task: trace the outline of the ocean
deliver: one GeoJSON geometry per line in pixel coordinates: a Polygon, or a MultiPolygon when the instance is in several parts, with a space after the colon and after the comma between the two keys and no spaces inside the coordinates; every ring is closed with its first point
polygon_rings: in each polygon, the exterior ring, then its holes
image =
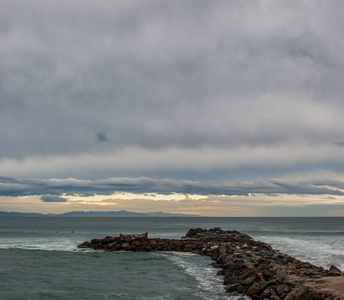
{"type": "Polygon", "coordinates": [[[128,234],[148,232],[148,237],[180,238],[191,228],[207,228],[220,227],[225,230],[236,230],[247,233],[254,238],[270,244],[274,248],[302,260],[327,268],[332,264],[344,270],[344,217],[294,218],[252,218],[142,217],[129,218],[125,217],[112,218],[100,217],[0,217],[0,299],[9,299],[160,299],[250,299],[246,297],[230,296],[224,292],[221,276],[216,275],[218,270],[211,266],[212,260],[195,254],[110,252],[78,249],[77,245],[87,240],[122,234],[128,234]]]}

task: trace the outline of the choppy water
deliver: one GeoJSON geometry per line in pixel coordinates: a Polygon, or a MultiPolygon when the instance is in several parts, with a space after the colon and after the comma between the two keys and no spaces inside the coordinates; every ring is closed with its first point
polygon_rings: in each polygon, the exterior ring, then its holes
{"type": "Polygon", "coordinates": [[[77,245],[86,240],[112,235],[148,232],[150,237],[179,238],[187,232],[189,228],[201,227],[205,228],[220,227],[226,230],[239,230],[270,244],[276,249],[306,261],[326,267],[333,264],[344,270],[344,218],[59,218],[3,218],[0,221],[0,291],[1,299],[210,299],[239,299],[225,294],[221,277],[216,275],[217,270],[211,266],[209,258],[191,254],[107,252],[76,249],[77,245]]]}

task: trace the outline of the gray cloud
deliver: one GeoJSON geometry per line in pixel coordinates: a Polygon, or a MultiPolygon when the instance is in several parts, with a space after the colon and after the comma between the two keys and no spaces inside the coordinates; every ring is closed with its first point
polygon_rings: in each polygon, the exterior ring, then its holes
{"type": "Polygon", "coordinates": [[[67,199],[59,196],[53,195],[42,195],[41,198],[42,201],[45,202],[67,202],[67,199]]]}
{"type": "MultiPolygon", "coordinates": [[[[98,156],[111,153],[120,160],[118,151],[132,147],[140,149],[132,158],[126,158],[127,166],[119,167],[103,160],[97,169],[73,165],[63,173],[57,164],[49,170],[52,176],[57,173],[63,177],[73,176],[80,178],[102,178],[110,176],[118,170],[129,176],[149,176],[147,169],[138,169],[127,174],[125,170],[132,169],[131,162],[148,150],[164,152],[171,148],[181,149],[179,157],[189,157],[190,150],[198,160],[178,173],[179,179],[191,172],[195,180],[207,172],[207,177],[219,173],[232,174],[233,166],[205,166],[202,172],[194,171],[200,162],[212,161],[212,154],[199,154],[198,150],[203,147],[213,148],[217,151],[230,149],[235,160],[244,149],[251,149],[253,156],[261,158],[255,149],[263,147],[274,152],[283,147],[283,156],[279,160],[265,161],[264,167],[254,164],[234,167],[237,173],[263,173],[268,176],[283,174],[292,166],[296,172],[302,171],[311,165],[313,169],[334,170],[340,161],[330,151],[310,163],[300,163],[305,149],[317,149],[324,145],[343,146],[332,141],[343,141],[343,71],[344,67],[342,29],[344,25],[341,14],[344,4],[338,1],[331,3],[300,1],[277,2],[189,1],[100,1],[96,3],[88,0],[72,3],[68,1],[33,1],[13,0],[2,3],[0,23],[0,151],[0,166],[13,160],[20,165],[35,157],[44,164],[44,158],[67,157],[77,160],[81,155],[98,156]],[[294,154],[291,165],[288,153],[291,148],[300,149],[300,155],[294,154]]],[[[175,169],[169,165],[161,169],[161,163],[150,160],[152,177],[158,171],[161,178],[172,176],[175,169]]],[[[43,178],[47,175],[43,169],[38,171],[32,164],[32,176],[43,178]]],[[[275,184],[278,190],[291,188],[275,184]]],[[[20,182],[17,189],[25,187],[20,182]]],[[[29,171],[24,175],[30,177],[29,171]]]]}
{"type": "Polygon", "coordinates": [[[103,143],[108,141],[108,139],[106,135],[104,134],[106,133],[97,133],[96,135],[97,143],[103,143]]]}
{"type": "Polygon", "coordinates": [[[178,193],[198,194],[207,195],[211,194],[216,195],[245,195],[257,193],[267,194],[271,195],[276,194],[303,194],[314,195],[319,194],[340,195],[344,195],[344,182],[337,180],[327,180],[291,181],[276,179],[263,180],[251,182],[246,182],[231,184],[212,182],[189,181],[185,180],[159,179],[161,180],[144,177],[138,178],[111,178],[100,180],[81,180],[71,178],[67,179],[31,180],[19,180],[7,178],[0,178],[0,195],[7,196],[45,195],[40,198],[47,202],[66,200],[53,195],[72,194],[81,194],[85,195],[104,194],[111,194],[118,191],[137,193],[149,193],[153,192],[165,194],[178,193]]]}
{"type": "Polygon", "coordinates": [[[344,142],[334,142],[335,145],[339,147],[344,147],[344,142]]]}

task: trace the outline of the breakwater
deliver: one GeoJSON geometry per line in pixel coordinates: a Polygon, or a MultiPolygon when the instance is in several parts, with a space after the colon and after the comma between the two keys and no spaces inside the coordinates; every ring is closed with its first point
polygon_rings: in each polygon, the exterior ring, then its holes
{"type": "Polygon", "coordinates": [[[256,241],[251,237],[241,232],[228,230],[224,231],[219,228],[207,229],[198,228],[189,230],[185,237],[181,239],[171,239],[149,238],[147,233],[142,234],[122,235],[115,237],[108,236],[101,239],[95,239],[82,243],[77,247],[109,251],[166,251],[191,252],[211,257],[214,267],[219,268],[218,275],[222,276],[226,291],[235,294],[245,294],[254,299],[268,299],[275,300],[284,299],[288,300],[327,299],[342,299],[341,291],[335,288],[329,288],[332,278],[336,278],[336,284],[344,283],[344,277],[341,271],[334,266],[327,270],[302,261],[273,249],[270,245],[260,241],[256,241]]]}

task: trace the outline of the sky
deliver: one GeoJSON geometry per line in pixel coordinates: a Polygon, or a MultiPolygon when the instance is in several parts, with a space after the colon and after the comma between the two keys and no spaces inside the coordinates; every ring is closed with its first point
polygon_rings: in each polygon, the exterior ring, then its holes
{"type": "Polygon", "coordinates": [[[102,0],[97,1],[83,0],[2,0],[0,4],[0,211],[59,213],[75,210],[127,210],[139,212],[161,211],[175,213],[189,213],[209,216],[344,216],[344,37],[343,0],[244,1],[212,0],[128,0],[124,1],[102,0]]]}

